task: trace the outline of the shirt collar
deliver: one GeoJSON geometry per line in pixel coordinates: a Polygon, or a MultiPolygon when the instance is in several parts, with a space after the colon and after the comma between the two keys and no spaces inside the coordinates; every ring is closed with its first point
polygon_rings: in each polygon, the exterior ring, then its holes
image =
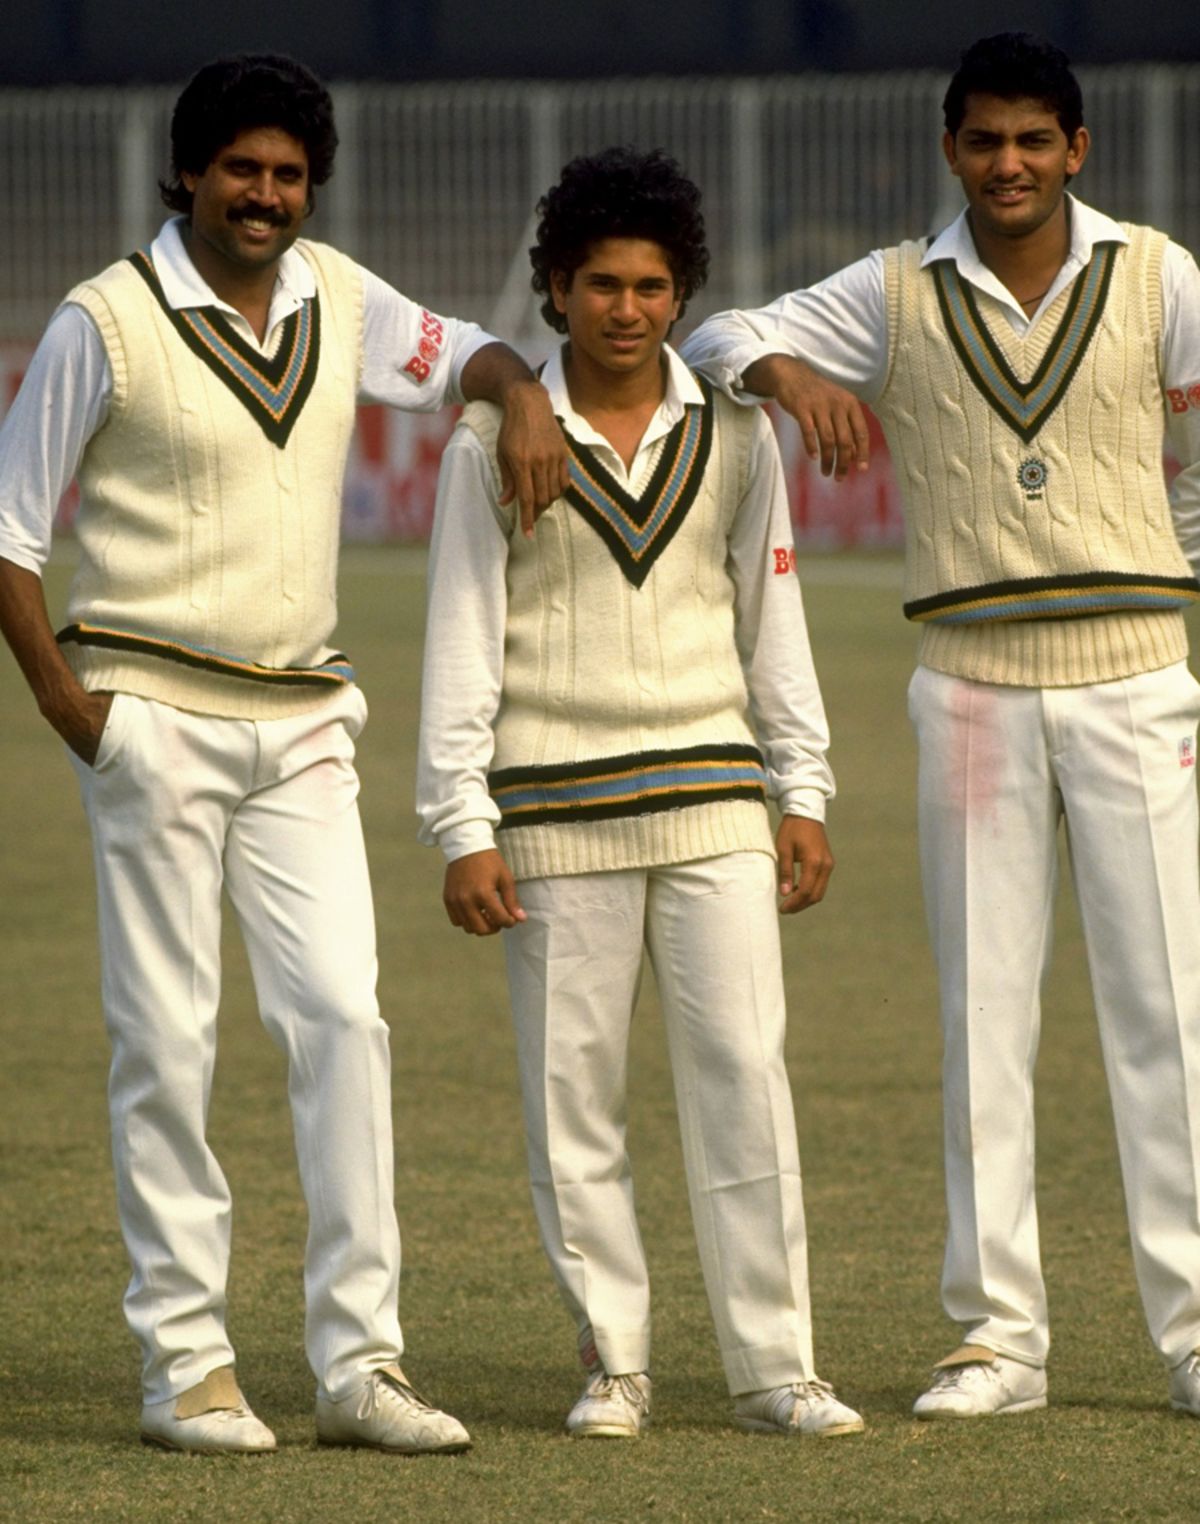
{"type": "MultiPolygon", "coordinates": [[[[686,407],[692,405],[703,405],[704,395],[693,373],[670,345],[664,344],[663,349],[667,361],[664,396],[642,440],[642,446],[648,445],[670,431],[682,416],[686,407]]],[[[571,436],[588,446],[599,444],[611,451],[611,445],[572,407],[563,369],[564,344],[552,353],[545,365],[540,378],[550,396],[553,410],[562,420],[571,436]]]]}
{"type": "MultiPolygon", "coordinates": [[[[174,309],[215,306],[227,313],[237,315],[235,309],[218,297],[197,270],[186,250],[181,233],[184,217],[176,217],[166,221],[151,246],[151,257],[168,305],[174,309]]],[[[294,246],[284,252],[280,260],[268,324],[269,329],[315,295],[315,280],[311,267],[294,246]]]]}
{"type": "MultiPolygon", "coordinates": [[[[1090,261],[1095,245],[1102,242],[1128,243],[1128,236],[1118,223],[1067,193],[1070,240],[1068,256],[1041,304],[1046,306],[1090,261]]],[[[961,276],[972,284],[1019,312],[1021,308],[1015,298],[979,258],[964,209],[957,218],[932,241],[921,261],[922,268],[939,260],[953,260],[961,276]]]]}

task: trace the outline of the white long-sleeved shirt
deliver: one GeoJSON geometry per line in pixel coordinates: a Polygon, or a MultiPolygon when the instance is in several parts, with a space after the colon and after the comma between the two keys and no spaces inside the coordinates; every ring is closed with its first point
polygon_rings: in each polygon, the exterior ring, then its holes
{"type": "MultiPolygon", "coordinates": [[[[460,426],[445,451],[440,475],[431,552],[417,791],[421,841],[441,846],[448,861],[493,847],[500,813],[488,794],[487,776],[493,753],[493,727],[503,688],[508,541],[497,504],[493,468],[476,433],[460,426]]],[[[822,820],[835,785],[827,760],[828,730],[812,659],[799,588],[791,571],[792,535],[782,467],[768,419],[759,416],[745,494],[733,520],[727,563],[736,589],[736,638],[750,703],[750,722],[767,767],[768,790],[782,812],[822,820]],[[766,598],[764,592],[783,567],[795,588],[795,598],[766,598]]],[[[661,443],[690,405],[703,402],[703,394],[687,367],[668,346],[665,396],[644,433],[629,469],[609,441],[572,408],[559,350],[550,358],[541,377],[556,412],[572,436],[593,450],[610,473],[631,493],[639,494],[655,467],[661,443]]]]}
{"type": "MultiPolygon", "coordinates": [[[[738,402],[753,403],[762,400],[743,390],[740,380],[752,362],[778,352],[798,357],[869,404],[878,399],[887,381],[889,341],[882,251],[877,250],[813,286],[789,293],[761,309],[720,313],[707,320],[681,345],[681,355],[738,402]]],[[[1162,265],[1162,331],[1158,366],[1164,390],[1168,439],[1181,468],[1169,489],[1175,533],[1193,569],[1200,575],[1200,273],[1191,255],[1178,244],[1167,242],[1162,265]]],[[[1070,240],[1069,255],[1033,315],[1028,317],[1016,299],[977,255],[965,210],[929,245],[921,264],[952,258],[961,277],[999,301],[1015,333],[1023,337],[1063,289],[1088,263],[1098,241],[1129,241],[1119,223],[1068,195],[1070,240]]]]}
{"type": "MultiPolygon", "coordinates": [[[[107,419],[113,379],[104,344],[90,316],[75,303],[65,303],[54,314],[31,360],[20,390],[0,428],[0,556],[38,574],[50,554],[52,521],[60,499],[75,474],[87,443],[107,419]]],[[[362,364],[358,401],[385,404],[405,411],[435,411],[448,402],[462,402],[460,374],[473,353],[494,340],[475,324],[433,316],[366,269],[361,269],[364,299],[362,364]]],[[[215,295],[189,258],[176,217],[165,224],[151,245],[151,256],[168,303],[175,309],[217,306],[245,341],[269,357],[278,345],[282,323],[316,292],[312,271],[297,249],[288,249],[281,258],[262,342],[244,316],[215,295]]]]}

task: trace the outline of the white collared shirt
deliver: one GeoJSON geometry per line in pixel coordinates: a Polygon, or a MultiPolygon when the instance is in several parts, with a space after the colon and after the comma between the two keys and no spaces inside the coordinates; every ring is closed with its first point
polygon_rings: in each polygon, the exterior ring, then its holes
{"type": "MultiPolygon", "coordinates": [[[[741,389],[741,376],[754,361],[779,352],[798,357],[869,404],[880,398],[888,376],[888,331],[883,251],[877,250],[809,288],[795,291],[760,309],[720,313],[707,320],[681,345],[681,354],[738,402],[753,403],[761,400],[741,389]]],[[[1165,402],[1168,439],[1182,469],[1170,487],[1173,520],[1180,543],[1194,569],[1200,574],[1200,274],[1189,252],[1169,241],[1162,262],[1162,330],[1158,364],[1165,394],[1172,391],[1186,400],[1194,389],[1197,402],[1177,412],[1165,402]]],[[[930,244],[922,264],[951,257],[963,279],[998,300],[1015,333],[1023,337],[1058,294],[1087,265],[1097,242],[1129,240],[1117,222],[1069,195],[1070,247],[1067,258],[1033,316],[1027,316],[1018,302],[978,257],[965,210],[930,244]]]]}
{"type": "MultiPolygon", "coordinates": [[[[507,603],[506,574],[509,541],[498,516],[494,474],[485,448],[474,430],[460,425],[443,453],[428,574],[429,601],[417,786],[422,841],[440,845],[448,861],[494,846],[499,812],[488,793],[487,775],[494,749],[493,725],[502,696],[507,603]]],[[[749,698],[751,724],[767,765],[769,791],[781,811],[822,820],[835,785],[826,760],[828,732],[800,598],[765,596],[779,581],[777,553],[791,550],[792,535],[784,475],[769,419],[760,411],[751,451],[746,492],[733,517],[726,564],[736,589],[737,644],[749,698]]],[[[629,470],[609,441],[572,408],[559,349],[549,359],[540,377],[568,433],[589,447],[626,490],[638,495],[655,469],[662,442],[690,404],[703,403],[703,391],[680,357],[666,345],[665,395],[641,438],[629,470]]]]}
{"type": "Polygon", "coordinates": [[[656,446],[665,438],[683,415],[686,406],[703,404],[704,396],[695,376],[669,344],[663,347],[666,364],[664,397],[647,427],[628,469],[613,444],[573,408],[563,368],[565,345],[554,351],[545,364],[540,379],[550,396],[552,408],[572,437],[595,451],[606,468],[626,490],[637,495],[657,464],[656,446]]]}
{"type": "MultiPolygon", "coordinates": [[[[65,303],[54,314],[30,362],[22,386],[0,428],[0,555],[37,574],[49,556],[54,512],[77,469],[88,441],[106,420],[112,393],[112,374],[104,344],[90,316],[77,304],[65,303]]],[[[448,402],[462,402],[461,372],[472,354],[494,340],[475,324],[441,318],[445,336],[441,351],[420,383],[403,366],[421,347],[424,309],[360,266],[364,295],[362,370],[357,400],[412,411],[435,411],[448,402]]],[[[166,221],[149,250],[167,301],[172,308],[217,307],[245,341],[269,357],[279,344],[282,323],[316,292],[313,270],[294,247],[281,256],[262,342],[242,314],[215,295],[193,264],[181,236],[182,217],[166,221]]]]}

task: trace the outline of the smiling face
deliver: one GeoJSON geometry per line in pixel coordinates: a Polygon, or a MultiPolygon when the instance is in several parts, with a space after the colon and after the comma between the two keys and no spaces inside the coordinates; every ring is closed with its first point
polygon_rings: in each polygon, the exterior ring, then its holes
{"type": "Polygon", "coordinates": [[[279,128],[245,130],[218,152],[202,174],[181,172],[180,180],[193,197],[190,221],[192,257],[213,286],[219,284],[221,273],[241,274],[271,268],[297,237],[309,208],[308,156],[303,144],[279,128]]]}
{"type": "Polygon", "coordinates": [[[659,366],[662,346],[680,309],[675,280],[661,244],[638,238],[609,238],[595,243],[571,278],[559,270],[551,273],[551,293],[555,309],[566,317],[573,365],[612,377],[631,377],[659,366]]]}
{"type": "Polygon", "coordinates": [[[1064,210],[1063,196],[1066,179],[1080,170],[1089,148],[1089,135],[1083,126],[1068,140],[1055,114],[1036,100],[973,94],[967,96],[965,114],[956,134],[945,133],[942,145],[952,173],[960,179],[970,210],[973,231],[986,237],[1023,238],[1035,233],[1064,210]]]}

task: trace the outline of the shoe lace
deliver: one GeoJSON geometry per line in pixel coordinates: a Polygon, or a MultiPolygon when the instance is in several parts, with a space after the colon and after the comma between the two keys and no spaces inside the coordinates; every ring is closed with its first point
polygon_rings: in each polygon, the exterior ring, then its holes
{"type": "Polygon", "coordinates": [[[406,1412],[418,1411],[432,1414],[438,1411],[408,1384],[389,1372],[377,1371],[364,1387],[357,1407],[357,1417],[361,1420],[366,1420],[379,1408],[391,1405],[402,1407],[406,1412]]]}
{"type": "Polygon", "coordinates": [[[983,1362],[966,1363],[944,1368],[936,1374],[933,1384],[933,1389],[944,1392],[955,1391],[969,1384],[994,1379],[995,1373],[991,1366],[983,1362]]]}
{"type": "Polygon", "coordinates": [[[630,1406],[640,1411],[645,1411],[648,1399],[637,1383],[636,1377],[632,1374],[610,1375],[602,1370],[594,1375],[588,1384],[589,1395],[602,1400],[622,1400],[630,1406]]]}
{"type": "MultiPolygon", "coordinates": [[[[808,1408],[818,1408],[828,1401],[836,1399],[831,1383],[817,1378],[813,1378],[809,1380],[790,1383],[784,1390],[789,1393],[795,1401],[808,1408]]],[[[778,1411],[778,1402],[776,1402],[776,1411],[778,1411]]]]}

